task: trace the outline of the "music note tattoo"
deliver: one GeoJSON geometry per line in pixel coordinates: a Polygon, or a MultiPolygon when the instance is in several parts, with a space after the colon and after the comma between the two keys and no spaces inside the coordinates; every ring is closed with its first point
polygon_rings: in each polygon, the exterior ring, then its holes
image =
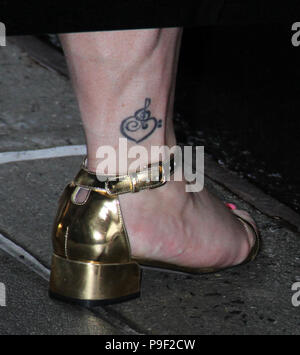
{"type": "Polygon", "coordinates": [[[144,103],[144,107],[136,111],[134,115],[126,118],[122,121],[120,128],[121,133],[127,138],[137,143],[141,142],[147,138],[158,128],[162,127],[162,119],[159,120],[154,117],[151,117],[151,111],[147,109],[151,103],[151,98],[146,98],[144,103]]]}

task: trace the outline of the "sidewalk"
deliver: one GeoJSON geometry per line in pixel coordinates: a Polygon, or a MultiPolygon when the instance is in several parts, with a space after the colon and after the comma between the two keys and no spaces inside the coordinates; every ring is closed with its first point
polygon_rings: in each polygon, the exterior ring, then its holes
{"type": "Polygon", "coordinates": [[[300,281],[299,256],[300,244],[299,231],[300,223],[297,215],[257,189],[208,160],[206,183],[223,200],[230,201],[249,211],[257,221],[263,240],[262,249],[256,262],[215,274],[199,276],[189,276],[145,270],[143,274],[142,293],[141,298],[116,305],[87,309],[52,300],[47,297],[51,251],[51,229],[58,198],[65,185],[75,175],[82,160],[82,156],[74,156],[1,163],[3,152],[37,150],[62,146],[84,145],[84,136],[70,80],[58,73],[42,67],[17,46],[8,41],[8,46],[0,47],[0,181],[1,185],[0,196],[2,203],[0,207],[0,281],[6,287],[6,307],[0,307],[0,334],[300,334],[299,308],[292,306],[292,283],[300,281]],[[11,246],[7,240],[15,242],[16,246],[11,246]]]}

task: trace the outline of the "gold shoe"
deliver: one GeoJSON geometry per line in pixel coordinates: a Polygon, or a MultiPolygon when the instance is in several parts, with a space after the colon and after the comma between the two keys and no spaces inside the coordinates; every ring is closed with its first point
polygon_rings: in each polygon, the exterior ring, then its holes
{"type": "MultiPolygon", "coordinates": [[[[133,258],[131,254],[128,236],[123,221],[118,195],[130,192],[137,192],[144,189],[150,189],[159,187],[166,183],[168,176],[173,173],[174,167],[173,160],[163,163],[153,164],[140,172],[114,177],[108,175],[100,177],[88,171],[85,162],[73,181],[65,189],[60,199],[57,215],[55,219],[52,238],[54,250],[52,260],[49,294],[51,297],[90,306],[106,303],[112,303],[138,296],[140,292],[140,264],[182,272],[197,273],[206,273],[218,270],[210,268],[204,268],[198,269],[173,265],[161,262],[133,258]]],[[[246,261],[253,260],[259,250],[259,237],[251,223],[237,215],[243,223],[255,233],[256,241],[246,261]]]]}

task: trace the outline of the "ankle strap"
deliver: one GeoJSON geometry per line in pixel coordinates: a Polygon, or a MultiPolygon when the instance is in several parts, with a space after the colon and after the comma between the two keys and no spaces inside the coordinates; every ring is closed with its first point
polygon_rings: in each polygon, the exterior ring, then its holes
{"type": "Polygon", "coordinates": [[[143,170],[125,175],[98,175],[95,173],[88,171],[86,167],[86,158],[84,161],[80,171],[75,178],[73,182],[74,185],[96,191],[108,194],[108,195],[113,196],[125,193],[136,192],[146,189],[152,189],[164,185],[167,181],[169,176],[173,175],[175,163],[173,157],[165,162],[161,162],[150,164],[143,170]]]}

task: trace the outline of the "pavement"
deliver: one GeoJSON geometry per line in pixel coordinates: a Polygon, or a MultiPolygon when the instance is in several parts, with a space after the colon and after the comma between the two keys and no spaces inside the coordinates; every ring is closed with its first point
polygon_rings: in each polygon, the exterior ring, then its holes
{"type": "Polygon", "coordinates": [[[205,184],[223,200],[230,201],[249,211],[257,222],[261,233],[263,247],[255,262],[214,274],[192,276],[148,270],[144,270],[141,297],[124,303],[94,308],[85,308],[48,299],[48,281],[52,249],[51,242],[51,230],[58,199],[64,187],[76,173],[82,160],[82,151],[72,156],[54,156],[50,159],[28,154],[25,161],[23,152],[62,147],[82,146],[85,142],[78,109],[69,79],[56,71],[43,67],[19,46],[8,40],[7,47],[0,47],[0,185],[0,268],[0,334],[113,334],[187,334],[191,335],[208,334],[300,334],[300,308],[291,302],[296,291],[291,289],[293,284],[300,281],[299,254],[300,247],[299,228],[300,224],[298,215],[237,176],[214,163],[208,157],[205,184]],[[8,156],[13,157],[9,163],[4,158],[8,156]],[[7,155],[7,151],[16,153],[7,155]]]}

